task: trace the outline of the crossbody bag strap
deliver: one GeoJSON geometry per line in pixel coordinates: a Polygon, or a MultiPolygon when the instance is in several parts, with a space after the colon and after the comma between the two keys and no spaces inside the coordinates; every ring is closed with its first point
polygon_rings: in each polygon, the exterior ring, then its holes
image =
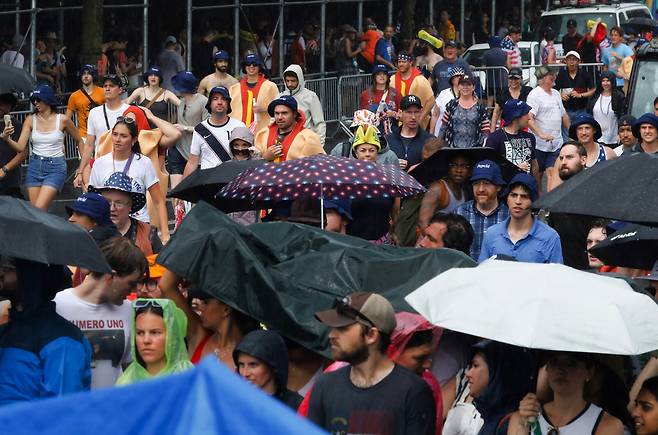
{"type": "MultiPolygon", "coordinates": [[[[165,89],[161,87],[160,91],[157,92],[153,99],[149,101],[149,103],[145,106],[143,106],[147,109],[150,109],[151,107],[156,101],[165,91],[165,89]]],[[[145,95],[146,97],[146,92],[145,95]]]]}
{"type": "Polygon", "coordinates": [[[105,104],[103,104],[103,111],[104,117],[106,124],[108,132],[111,128],[110,127],[105,104]]]}
{"type": "MultiPolygon", "coordinates": [[[[99,105],[98,103],[94,101],[84,88],[80,88],[80,89],[84,96],[88,99],[92,106],[91,107],[91,108],[96,107],[99,105]]],[[[107,117],[106,118],[107,120],[107,117]]]]}
{"type": "Polygon", "coordinates": [[[199,134],[222,162],[228,161],[232,159],[229,154],[219,141],[217,137],[204,125],[200,123],[195,126],[194,130],[199,134]]]}

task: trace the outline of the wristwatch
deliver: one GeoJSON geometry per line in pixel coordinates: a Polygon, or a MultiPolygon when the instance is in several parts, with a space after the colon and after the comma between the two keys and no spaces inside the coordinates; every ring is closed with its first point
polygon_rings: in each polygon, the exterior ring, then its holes
{"type": "Polygon", "coordinates": [[[2,168],[0,168],[0,171],[1,169],[3,173],[6,174],[9,172],[9,168],[8,170],[7,166],[2,166],[2,168]]]}

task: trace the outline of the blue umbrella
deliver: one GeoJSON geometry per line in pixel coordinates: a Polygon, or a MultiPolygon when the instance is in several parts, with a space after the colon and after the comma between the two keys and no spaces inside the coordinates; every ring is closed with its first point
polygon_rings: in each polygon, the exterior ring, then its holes
{"type": "Polygon", "coordinates": [[[171,435],[256,434],[324,434],[318,427],[296,415],[290,408],[263,393],[231,372],[214,358],[208,357],[194,369],[183,373],[141,382],[125,387],[106,389],[31,402],[21,403],[0,408],[0,425],[3,433],[15,435],[31,434],[104,435],[171,435]]]}

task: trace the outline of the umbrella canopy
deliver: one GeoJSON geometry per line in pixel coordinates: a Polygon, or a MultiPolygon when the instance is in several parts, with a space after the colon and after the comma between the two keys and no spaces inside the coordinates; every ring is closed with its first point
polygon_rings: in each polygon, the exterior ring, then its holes
{"type": "Polygon", "coordinates": [[[448,173],[448,165],[451,159],[457,156],[465,156],[474,164],[483,160],[491,160],[498,164],[501,168],[503,179],[508,183],[513,176],[520,172],[519,168],[500,154],[494,149],[485,147],[463,148],[442,148],[426,160],[421,163],[409,173],[424,186],[428,186],[433,182],[445,177],[448,173]]]}
{"type": "Polygon", "coordinates": [[[567,213],[602,217],[650,225],[658,225],[658,205],[654,186],[658,186],[658,156],[644,153],[634,153],[629,155],[603,162],[578,174],[553,190],[540,197],[532,206],[536,209],[546,209],[552,212],[567,213]]]}
{"type": "Polygon", "coordinates": [[[523,347],[548,350],[629,355],[639,354],[658,349],[658,335],[654,334],[658,326],[658,306],[646,295],[634,292],[625,281],[576,270],[563,265],[523,263],[489,260],[473,269],[452,269],[429,281],[406,297],[407,303],[433,323],[444,328],[523,347]]]}
{"type": "Polygon", "coordinates": [[[300,198],[343,199],[394,197],[404,197],[423,192],[426,190],[410,176],[394,165],[382,165],[372,162],[325,155],[315,155],[300,159],[287,161],[280,163],[266,163],[260,167],[245,171],[221,190],[218,195],[220,197],[256,201],[269,201],[273,202],[293,200],[300,198]]]}
{"type": "Polygon", "coordinates": [[[35,80],[23,69],[4,64],[0,64],[0,77],[3,77],[0,81],[0,94],[8,93],[23,94],[28,95],[36,86],[35,80]]]}
{"type": "Polygon", "coordinates": [[[612,234],[607,238],[588,250],[594,255],[608,265],[650,270],[658,258],[658,228],[642,226],[643,225],[630,224],[612,234]]]}
{"type": "Polygon", "coordinates": [[[90,234],[79,227],[57,216],[49,214],[34,207],[28,202],[5,196],[0,197],[0,254],[47,264],[70,265],[79,266],[99,273],[110,273],[111,269],[90,234]]]}
{"type": "Polygon", "coordinates": [[[283,434],[321,434],[326,433],[307,420],[296,415],[294,411],[240,378],[213,357],[208,357],[195,368],[179,374],[161,377],[117,388],[110,388],[0,407],[0,423],[4,433],[17,435],[50,434],[85,435],[89,434],[100,435],[131,434],[150,435],[176,435],[181,434],[200,435],[278,433],[283,434]]]}
{"type": "Polygon", "coordinates": [[[180,182],[167,196],[182,199],[194,203],[196,203],[202,200],[207,202],[227,213],[237,211],[246,210],[252,208],[252,204],[248,201],[223,198],[216,198],[216,194],[219,190],[244,171],[264,164],[265,160],[246,160],[242,161],[230,160],[214,168],[206,169],[198,169],[180,182]]]}
{"type": "Polygon", "coordinates": [[[380,246],[358,238],[328,232],[305,225],[283,222],[254,224],[248,227],[241,226],[216,209],[202,201],[188,214],[175,234],[159,255],[157,261],[173,272],[189,279],[196,285],[225,303],[265,324],[310,350],[329,357],[327,328],[314,319],[313,312],[328,309],[336,298],[358,291],[370,291],[380,293],[389,299],[397,311],[411,311],[410,307],[404,300],[404,296],[439,273],[452,267],[472,267],[477,264],[462,252],[446,249],[437,250],[380,246]]]}

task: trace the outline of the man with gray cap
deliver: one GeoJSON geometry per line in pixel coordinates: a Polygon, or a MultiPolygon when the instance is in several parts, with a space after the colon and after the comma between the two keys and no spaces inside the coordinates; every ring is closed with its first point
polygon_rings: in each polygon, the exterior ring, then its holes
{"type": "Polygon", "coordinates": [[[625,152],[633,148],[637,144],[638,140],[633,133],[633,125],[637,119],[631,115],[625,115],[620,117],[618,121],[618,132],[619,142],[618,146],[614,148],[614,151],[617,156],[621,156],[625,152]]]}
{"type": "Polygon", "coordinates": [[[422,378],[394,363],[386,354],[391,335],[396,326],[395,312],[389,301],[379,294],[359,292],[335,300],[332,309],[316,313],[315,318],[330,327],[329,338],[333,360],[346,361],[350,365],[320,376],[315,384],[309,401],[308,418],[331,433],[406,434],[435,434],[435,402],[431,391],[422,378]]]}

